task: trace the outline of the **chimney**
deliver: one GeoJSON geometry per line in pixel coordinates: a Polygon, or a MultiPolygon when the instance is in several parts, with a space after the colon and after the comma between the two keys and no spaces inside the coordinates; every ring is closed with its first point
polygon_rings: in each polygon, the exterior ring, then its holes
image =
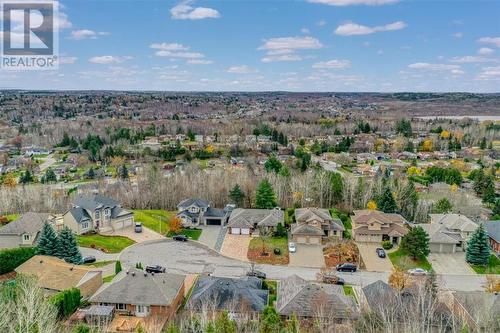
{"type": "Polygon", "coordinates": [[[135,272],[132,272],[132,276],[135,276],[135,272]]]}

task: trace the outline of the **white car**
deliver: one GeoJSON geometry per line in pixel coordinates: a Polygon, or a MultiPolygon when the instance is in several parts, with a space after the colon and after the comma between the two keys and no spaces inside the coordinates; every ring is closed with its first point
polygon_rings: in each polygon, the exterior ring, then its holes
{"type": "Polygon", "coordinates": [[[420,276],[427,275],[427,271],[421,268],[414,268],[416,269],[412,269],[408,270],[408,273],[413,276],[420,276]]]}
{"type": "Polygon", "coordinates": [[[296,244],[292,242],[291,241],[288,245],[289,252],[291,253],[295,253],[297,251],[296,244]]]}

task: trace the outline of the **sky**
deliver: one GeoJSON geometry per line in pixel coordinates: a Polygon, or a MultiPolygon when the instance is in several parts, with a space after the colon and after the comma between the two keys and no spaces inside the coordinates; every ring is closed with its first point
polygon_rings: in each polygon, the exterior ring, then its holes
{"type": "Polygon", "coordinates": [[[433,1],[429,0],[246,0],[192,1],[60,0],[59,5],[59,69],[52,71],[7,71],[0,68],[0,89],[212,91],[267,91],[396,92],[400,91],[431,92],[465,91],[470,92],[500,92],[500,1],[466,0],[433,1]]]}

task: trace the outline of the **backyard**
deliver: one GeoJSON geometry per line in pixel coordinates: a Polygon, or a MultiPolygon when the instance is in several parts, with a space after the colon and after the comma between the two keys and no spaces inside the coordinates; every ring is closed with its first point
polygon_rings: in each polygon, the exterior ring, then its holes
{"type": "Polygon", "coordinates": [[[393,252],[389,252],[388,255],[393,265],[403,270],[406,270],[416,268],[422,268],[429,271],[433,268],[426,258],[419,258],[415,260],[404,251],[401,248],[393,252]]]}
{"type": "Polygon", "coordinates": [[[127,237],[119,236],[107,236],[96,234],[89,234],[87,235],[77,235],[77,241],[79,246],[93,248],[100,250],[107,253],[118,253],[127,247],[134,244],[135,242],[127,237]]]}
{"type": "Polygon", "coordinates": [[[285,265],[289,263],[288,242],[287,237],[274,237],[268,238],[265,242],[264,249],[265,255],[263,255],[263,247],[262,238],[256,237],[257,238],[252,238],[249,245],[247,257],[251,261],[259,263],[278,264],[285,265]],[[281,254],[275,254],[273,249],[279,249],[281,254]]]}

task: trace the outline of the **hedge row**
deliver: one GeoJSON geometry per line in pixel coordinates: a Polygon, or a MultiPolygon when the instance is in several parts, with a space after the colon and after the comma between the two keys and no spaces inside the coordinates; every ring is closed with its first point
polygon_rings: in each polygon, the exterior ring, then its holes
{"type": "Polygon", "coordinates": [[[8,273],[12,271],[17,267],[23,263],[28,260],[36,254],[36,247],[23,247],[19,248],[0,250],[0,275],[3,274],[8,273]]]}

